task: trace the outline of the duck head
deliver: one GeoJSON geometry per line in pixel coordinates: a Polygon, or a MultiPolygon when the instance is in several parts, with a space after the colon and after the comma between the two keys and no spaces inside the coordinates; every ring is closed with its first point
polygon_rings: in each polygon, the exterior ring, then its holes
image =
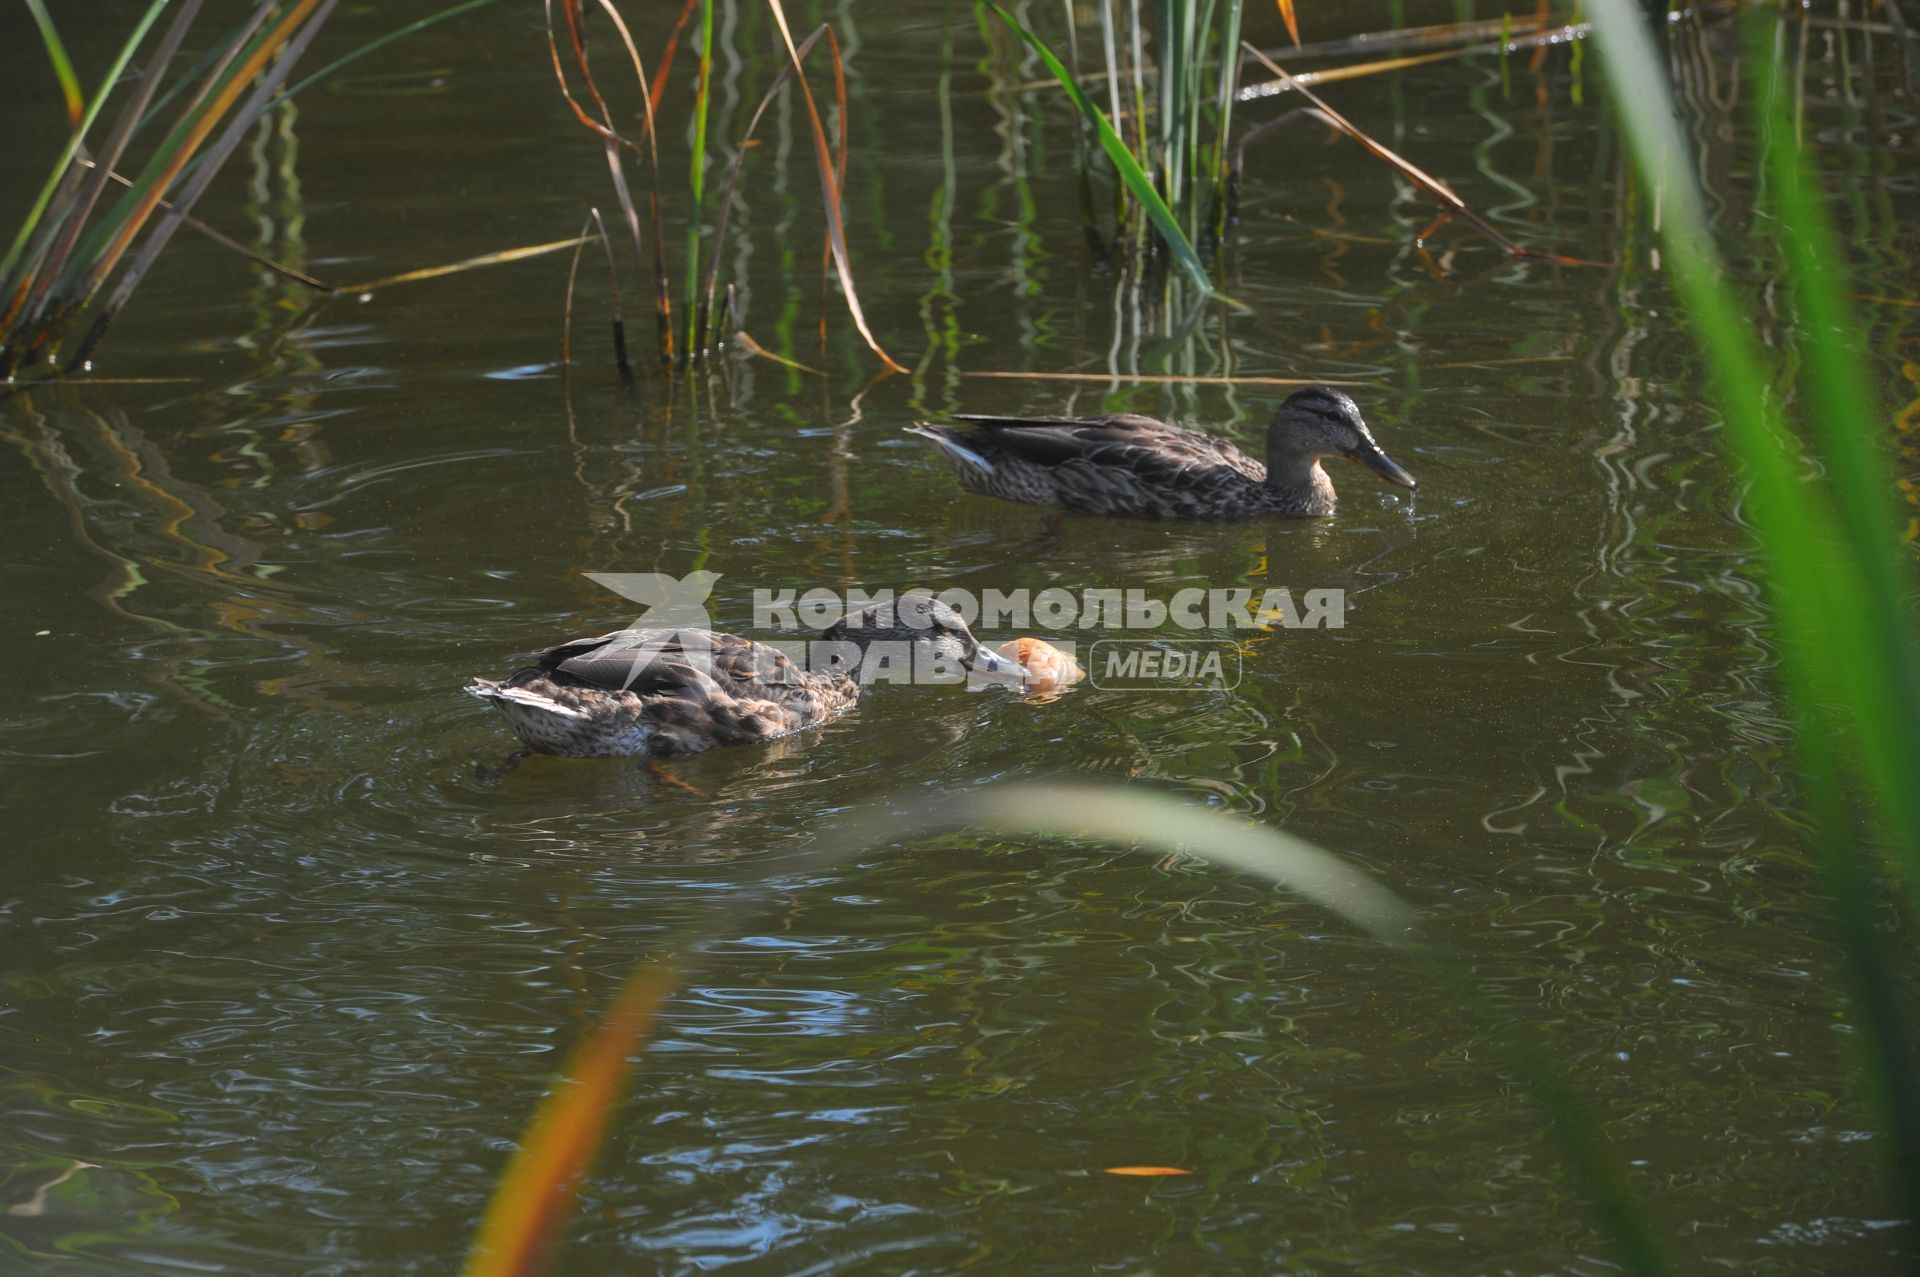
{"type": "Polygon", "coordinates": [[[885,641],[910,645],[916,665],[931,658],[958,664],[972,671],[1017,678],[1023,675],[1020,665],[980,643],[957,611],[949,605],[925,594],[909,594],[853,611],[822,633],[824,640],[855,643],[863,652],[872,644],[885,641]]]}
{"type": "Polygon", "coordinates": [[[1342,457],[1365,466],[1390,483],[1413,490],[1417,482],[1380,449],[1354,401],[1344,393],[1321,385],[1298,389],[1283,402],[1270,423],[1268,437],[1269,483],[1278,486],[1313,485],[1313,472],[1321,458],[1342,457]]]}

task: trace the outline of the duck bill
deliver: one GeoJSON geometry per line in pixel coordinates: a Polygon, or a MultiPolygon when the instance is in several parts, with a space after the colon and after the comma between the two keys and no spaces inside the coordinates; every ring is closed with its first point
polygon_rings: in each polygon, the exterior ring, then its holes
{"type": "Polygon", "coordinates": [[[1417,487],[1415,479],[1377,447],[1369,442],[1344,455],[1350,459],[1368,468],[1390,483],[1409,489],[1417,487]]]}
{"type": "Polygon", "coordinates": [[[970,670],[977,674],[1016,680],[1024,680],[1028,673],[1020,664],[983,645],[978,645],[972,655],[965,663],[970,670]]]}

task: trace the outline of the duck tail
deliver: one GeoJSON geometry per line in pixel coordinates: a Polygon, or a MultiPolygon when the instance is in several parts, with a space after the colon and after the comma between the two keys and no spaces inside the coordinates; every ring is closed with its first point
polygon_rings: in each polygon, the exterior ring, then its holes
{"type": "Polygon", "coordinates": [[[487,701],[532,709],[565,719],[582,720],[589,717],[586,713],[560,704],[545,696],[520,688],[506,686],[490,680],[475,678],[464,689],[468,694],[487,701]]]}
{"type": "Polygon", "coordinates": [[[996,468],[993,462],[979,452],[963,444],[955,431],[928,423],[916,423],[906,427],[907,432],[930,440],[940,447],[957,464],[989,474],[994,473],[996,468]]]}

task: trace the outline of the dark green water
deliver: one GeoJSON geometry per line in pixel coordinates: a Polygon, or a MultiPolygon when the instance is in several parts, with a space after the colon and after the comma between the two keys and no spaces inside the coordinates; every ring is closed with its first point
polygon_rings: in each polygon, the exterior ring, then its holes
{"type": "MultiPolygon", "coordinates": [[[[1305,903],[1219,869],[1085,844],[957,838],[869,849],[828,870],[802,858],[853,811],[1037,775],[1093,776],[1247,816],[1325,845],[1403,897],[1465,954],[1494,1005],[1537,1030],[1595,1110],[1688,1271],[1882,1272],[1895,1245],[1800,817],[1766,611],[1695,351],[1677,324],[1590,60],[1577,83],[1568,63],[1449,62],[1332,90],[1336,102],[1526,243],[1628,264],[1613,272],[1508,260],[1463,229],[1413,247],[1433,208],[1352,147],[1308,128],[1262,145],[1221,282],[1252,309],[1163,350],[1080,239],[1065,106],[967,5],[827,5],[848,57],[854,259],[875,330],[912,373],[882,380],[837,307],[819,348],[821,218],[803,121],[790,99],[769,116],[727,251],[752,335],[827,375],[745,359],[623,396],[606,351],[602,268],[587,259],[571,380],[556,370],[565,255],[319,305],[204,243],[183,237],[103,348],[102,375],[179,381],[63,387],[1,402],[2,664],[14,680],[0,740],[6,846],[0,903],[0,1272],[432,1273],[454,1271],[507,1154],[562,1058],[635,962],[704,927],[586,1191],[564,1272],[1597,1273],[1607,1254],[1535,1111],[1423,970],[1305,903]],[[755,588],[1345,588],[1346,629],[1257,633],[1231,693],[1076,690],[1050,704],[947,688],[886,688],[820,732],[673,765],[704,800],[624,764],[545,760],[484,780],[510,739],[460,684],[531,646],[628,622],[636,609],[581,573],[717,571],[716,622],[746,630],[755,588]],[[1280,390],[971,379],[973,371],[1113,371],[1350,379],[1384,446],[1422,481],[1415,504],[1347,469],[1335,519],[1187,528],[1068,518],[962,495],[903,423],[944,413],[1136,409],[1214,424],[1250,441],[1280,390]],[[1112,1178],[1101,1168],[1144,1162],[1192,1169],[1179,1179],[1112,1178]]],[[[513,5],[428,35],[305,97],[241,154],[201,208],[219,226],[336,284],[573,234],[589,204],[614,209],[601,152],[556,99],[536,11],[513,5]]],[[[1890,36],[1810,28],[1806,110],[1870,303],[1876,388],[1896,408],[1916,398],[1915,115],[1890,36]]],[[[1723,227],[1763,286],[1771,269],[1725,31],[1678,46],[1683,92],[1723,227]]],[[[768,19],[743,0],[721,5],[715,134],[735,138],[770,74],[768,19]]],[[[14,137],[53,138],[60,115],[25,16],[0,17],[0,107],[14,137]]],[[[52,144],[0,156],[0,212],[22,205],[52,144]]],[[[322,43],[338,53],[398,20],[369,6],[342,14],[322,43]]],[[[114,21],[68,32],[85,67],[103,66],[114,21]]],[[[650,56],[678,5],[632,6],[650,56]]],[[[1781,333],[1778,290],[1761,288],[1757,324],[1781,333]]]]}

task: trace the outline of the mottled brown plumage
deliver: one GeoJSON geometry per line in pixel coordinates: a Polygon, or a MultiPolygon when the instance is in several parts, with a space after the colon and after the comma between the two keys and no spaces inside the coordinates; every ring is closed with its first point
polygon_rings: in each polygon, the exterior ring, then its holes
{"type": "Polygon", "coordinates": [[[564,643],[533,655],[533,663],[500,682],[475,678],[465,690],[501,709],[516,736],[537,752],[574,757],[670,756],[769,740],[829,720],[859,699],[867,681],[859,667],[877,642],[893,641],[918,659],[936,659],[971,669],[1016,673],[1019,667],[979,644],[957,612],[929,597],[911,595],[856,611],[815,637],[821,668],[805,668],[775,646],[726,633],[705,630],[630,629],[564,643]]]}
{"type": "Polygon", "coordinates": [[[1308,387],[1292,394],[1269,424],[1265,465],[1228,440],[1131,413],[1085,418],[1016,418],[961,416],[966,428],[920,423],[908,429],[938,444],[966,490],[1029,504],[1056,506],[1076,512],[1167,519],[1216,519],[1330,514],[1336,505],[1333,484],[1319,463],[1326,456],[1354,460],[1392,482],[1412,489],[1415,480],[1380,451],[1358,409],[1347,395],[1325,387],[1308,387]]]}

